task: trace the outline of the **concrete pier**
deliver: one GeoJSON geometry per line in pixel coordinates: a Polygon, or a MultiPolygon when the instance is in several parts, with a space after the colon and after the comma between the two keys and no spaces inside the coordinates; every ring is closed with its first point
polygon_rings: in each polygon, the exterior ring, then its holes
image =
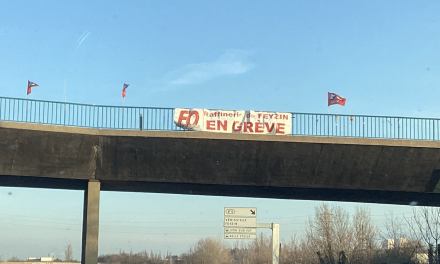
{"type": "Polygon", "coordinates": [[[100,189],[100,182],[95,180],[89,180],[87,188],[84,192],[84,207],[83,224],[82,245],[82,249],[81,264],[98,264],[98,244],[99,222],[99,211],[100,189]]]}

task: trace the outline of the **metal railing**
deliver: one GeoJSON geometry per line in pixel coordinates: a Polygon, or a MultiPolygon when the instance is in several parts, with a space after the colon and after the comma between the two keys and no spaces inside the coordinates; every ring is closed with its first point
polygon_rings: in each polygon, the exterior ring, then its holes
{"type": "MultiPolygon", "coordinates": [[[[156,130],[166,130],[171,131],[184,130],[176,125],[173,120],[174,114],[174,108],[130,107],[93,105],[47,101],[0,97],[0,121],[10,121],[68,126],[96,128],[103,129],[156,130]]],[[[440,119],[428,118],[397,117],[377,116],[321,114],[301,113],[292,113],[292,135],[373,138],[427,140],[435,141],[439,140],[440,119]]]]}
{"type": "Polygon", "coordinates": [[[174,109],[169,108],[131,107],[124,107],[82,104],[47,101],[0,97],[0,120],[7,121],[47,124],[55,125],[109,129],[123,129],[168,130],[182,130],[173,123],[173,115],[174,109]]]}

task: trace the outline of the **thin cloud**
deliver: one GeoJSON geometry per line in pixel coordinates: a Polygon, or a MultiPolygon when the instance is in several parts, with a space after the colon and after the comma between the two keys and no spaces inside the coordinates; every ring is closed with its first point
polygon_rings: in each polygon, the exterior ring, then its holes
{"type": "Polygon", "coordinates": [[[188,64],[166,75],[167,82],[169,85],[176,86],[188,85],[202,83],[221,76],[243,74],[252,69],[253,65],[246,61],[251,52],[234,50],[229,50],[220,56],[216,61],[196,64],[188,64]]]}
{"type": "Polygon", "coordinates": [[[77,44],[75,49],[75,53],[78,48],[89,35],[91,33],[90,29],[87,29],[87,30],[83,32],[81,36],[77,39],[77,44]]]}

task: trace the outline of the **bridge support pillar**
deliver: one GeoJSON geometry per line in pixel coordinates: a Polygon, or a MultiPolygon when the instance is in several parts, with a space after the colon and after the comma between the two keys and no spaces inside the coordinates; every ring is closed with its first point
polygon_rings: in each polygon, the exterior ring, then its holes
{"type": "Polygon", "coordinates": [[[99,221],[99,210],[100,188],[100,182],[95,180],[90,180],[84,193],[83,225],[82,243],[81,264],[97,264],[98,260],[98,243],[99,221]]]}

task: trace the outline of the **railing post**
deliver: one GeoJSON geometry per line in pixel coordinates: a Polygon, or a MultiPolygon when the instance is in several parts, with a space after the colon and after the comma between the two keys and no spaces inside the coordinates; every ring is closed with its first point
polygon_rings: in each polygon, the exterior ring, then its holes
{"type": "Polygon", "coordinates": [[[327,137],[331,136],[330,135],[330,120],[329,122],[330,118],[330,116],[331,115],[327,114],[327,137]]]}
{"type": "Polygon", "coordinates": [[[143,114],[140,114],[139,119],[140,122],[139,123],[141,132],[143,129],[143,114]]]}

